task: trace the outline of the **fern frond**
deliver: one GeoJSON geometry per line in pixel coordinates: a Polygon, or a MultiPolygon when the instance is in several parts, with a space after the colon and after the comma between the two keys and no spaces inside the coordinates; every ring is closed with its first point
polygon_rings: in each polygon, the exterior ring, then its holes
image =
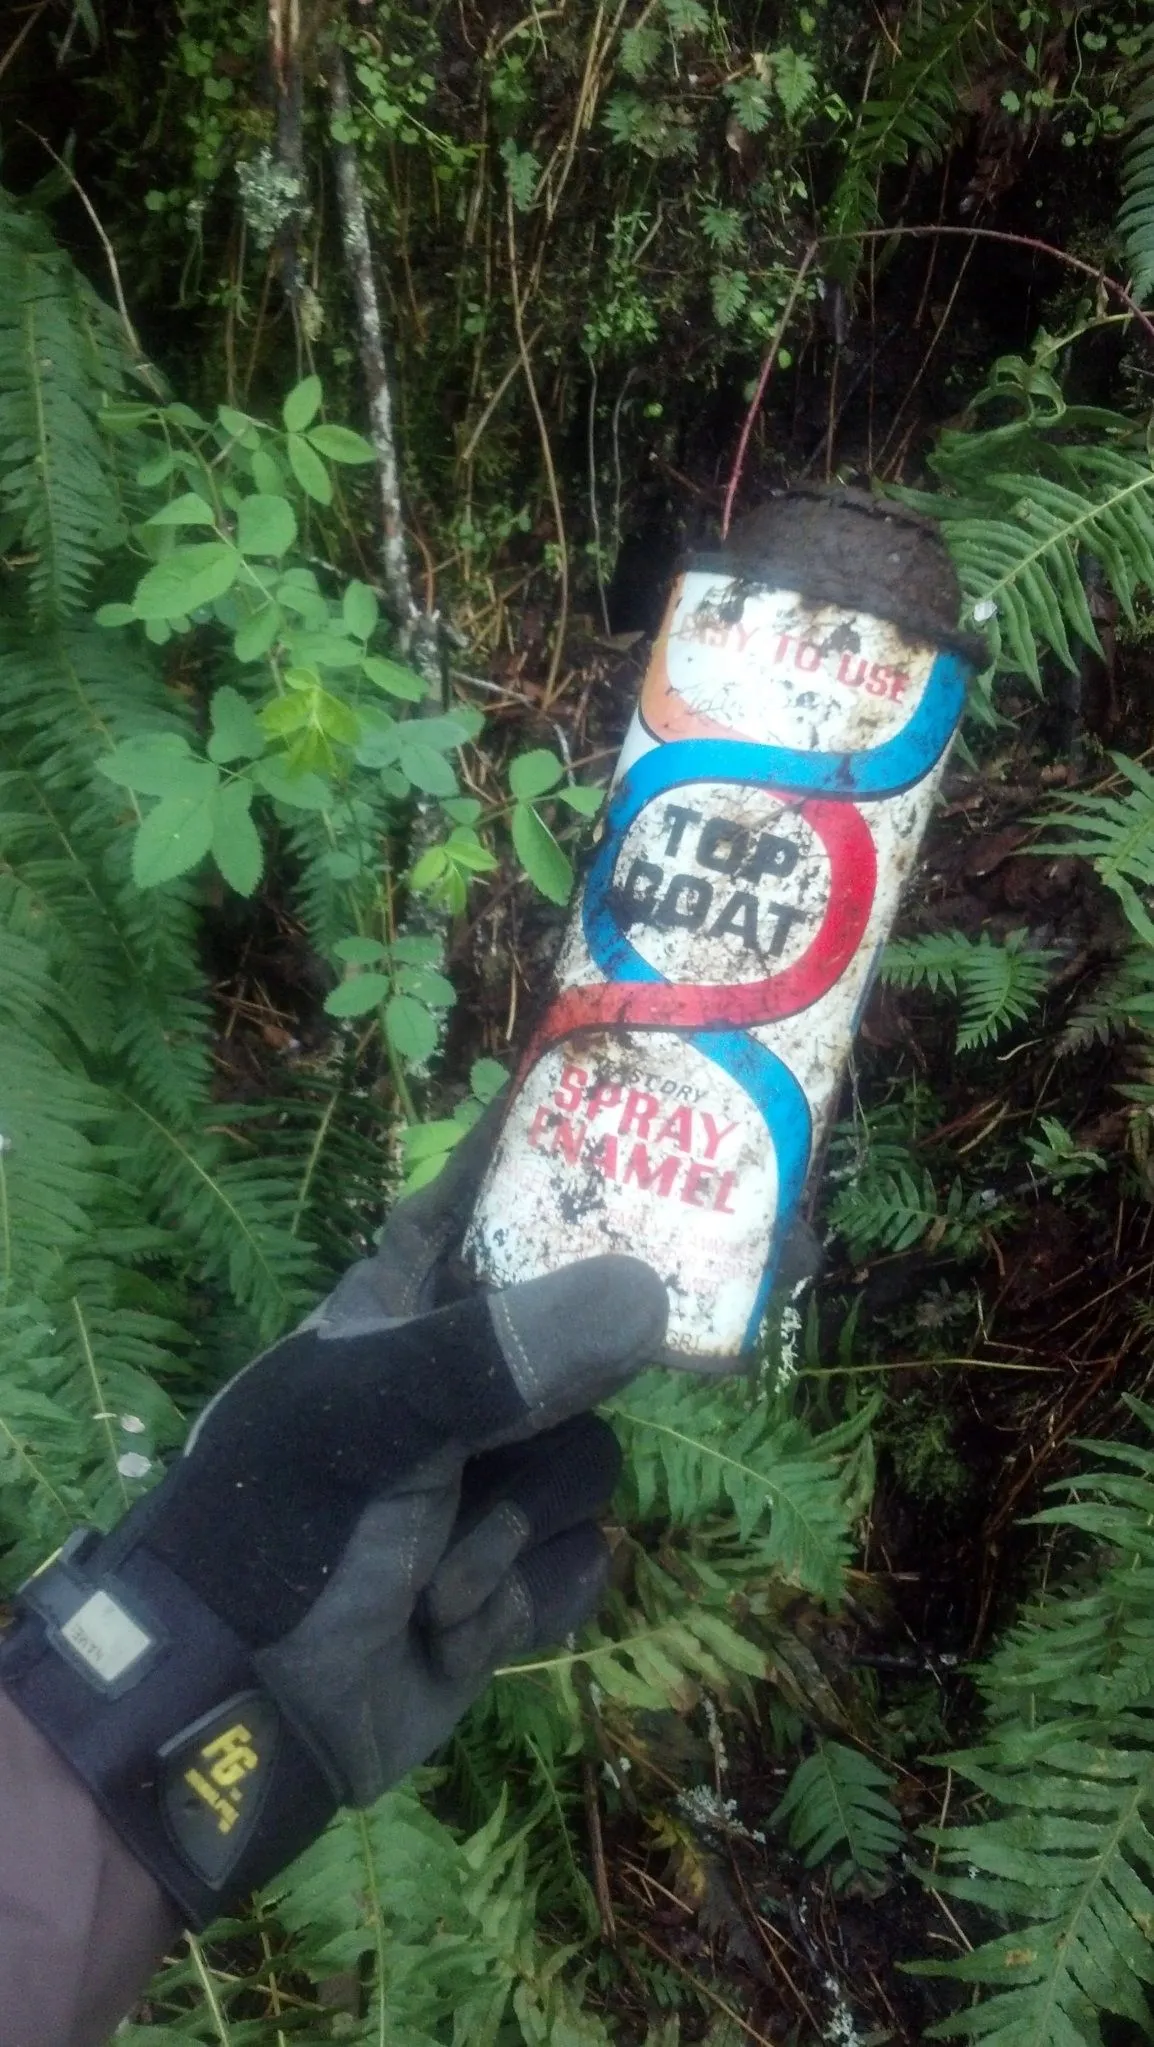
{"type": "MultiPolygon", "coordinates": [[[[992,465],[977,485],[974,466],[982,461],[986,434],[946,434],[931,464],[948,485],[961,464],[959,497],[902,492],[903,499],[939,518],[963,590],[965,619],[989,624],[992,657],[1002,669],[1025,673],[1040,687],[1039,644],[1052,650],[1069,668],[1077,668],[1074,642],[1101,651],[1083,583],[1082,557],[1092,557],[1128,618],[1134,619],[1137,590],[1154,582],[1154,469],[1144,449],[1131,451],[1122,441],[1131,433],[1127,422],[1118,420],[1113,442],[1103,436],[1086,444],[1048,439],[1037,423],[1018,453],[1033,455],[1035,468],[1007,471],[992,465]]],[[[1061,426],[1057,419],[1047,419],[1045,429],[1061,426]]]]}
{"type": "Polygon", "coordinates": [[[1058,1040],[1059,1052],[1079,1051],[1095,1043],[1104,1044],[1126,1032],[1136,1032],[1154,1038],[1154,955],[1146,945],[1136,945],[1103,973],[1098,981],[1070,1012],[1058,1040]]]}
{"type": "Polygon", "coordinates": [[[956,1041],[959,1051],[991,1043],[1011,1025],[1033,1014],[1045,992],[1054,951],[1030,946],[1026,930],[1009,933],[1002,944],[995,944],[984,930],[976,941],[959,932],[936,933],[889,943],[882,957],[881,977],[898,986],[926,985],[931,991],[943,989],[961,998],[961,1010],[956,1041]]]}
{"type": "Polygon", "coordinates": [[[293,1935],[292,1961],[317,1981],[339,1970],[357,1971],[368,1956],[376,1965],[366,2029],[352,2037],[423,2047],[444,2036],[445,2014],[452,2013],[452,2039],[459,2043],[521,2038],[531,2047],[572,2041],[574,2047],[608,2047],[607,2037],[596,2018],[582,2010],[561,1973],[572,1951],[552,1946],[536,1933],[537,1897],[527,1870],[526,1837],[533,1822],[511,1827],[503,1798],[481,1829],[461,1842],[422,1805],[414,1788],[403,1785],[367,1812],[344,1812],[269,1892],[278,1917],[293,1935]]]}
{"type": "Polygon", "coordinates": [[[960,97],[990,17],[989,0],[966,0],[959,6],[936,0],[904,16],[902,45],[879,71],[873,97],[865,101],[828,209],[827,225],[831,233],[849,235],[878,221],[877,183],[884,169],[905,163],[916,151],[936,160],[958,126],[960,97]]]}
{"type": "Polygon", "coordinates": [[[228,1134],[222,1134],[219,1110],[205,1112],[201,1128],[190,1128],[186,1114],[175,1124],[153,1113],[144,1101],[121,1094],[124,1123],[118,1132],[132,1179],[176,1237],[196,1271],[220,1284],[252,1315],[261,1341],[270,1341],[306,1309],[314,1296],[307,1283],[312,1263],[311,1247],[296,1233],[298,1181],[291,1166],[237,1133],[232,1142],[236,1156],[227,1156],[228,1134]]]}
{"type": "MultiPolygon", "coordinates": [[[[1099,2047],[1101,2012],[1117,2013],[1149,2033],[1154,2017],[1146,1987],[1154,1980],[1154,1673],[1154,1450],[1144,1444],[1083,1444],[1101,1462],[1099,1468],[1062,1486],[1070,1497],[1038,1518],[1094,1544],[1100,1568],[1092,1591],[1049,1596],[1027,1614],[980,1676],[991,1718],[985,1743],[950,1760],[991,1803],[990,1817],[930,1835],[941,1851],[933,1885],[992,1911],[1007,1930],[949,1964],[918,1964],[919,1972],[946,1975],[983,1988],[984,1998],[936,2027],[937,2034],[994,2040],[1006,2047],[1038,2047],[1052,2041],[1099,2047]]],[[[1147,1433],[1154,1433],[1154,1409],[1130,1398],[1127,1402],[1147,1433]]]]}
{"type": "Polygon", "coordinates": [[[1071,838],[1040,843],[1037,851],[1079,855],[1090,860],[1102,881],[1117,895],[1132,927],[1147,945],[1154,945],[1154,925],[1140,893],[1154,888],[1154,778],[1141,764],[1120,754],[1112,754],[1116,770],[1131,786],[1125,795],[1091,793],[1067,802],[1046,815],[1044,823],[1061,825],[1075,835],[1071,838]]]}
{"type": "Polygon", "coordinates": [[[39,637],[9,629],[0,636],[0,742],[8,772],[0,777],[0,919],[42,945],[88,1042],[100,1047],[114,1071],[129,1076],[159,1113],[173,1117],[206,1092],[209,1077],[207,1020],[195,950],[192,888],[181,883],[151,894],[134,888],[129,867],[133,816],[129,801],[95,766],[110,745],[137,732],[188,730],[152,661],[112,643],[110,635],[92,626],[39,637]]]}
{"type": "Polygon", "coordinates": [[[894,1779],[859,1751],[833,1740],[820,1739],[814,1753],[802,1761],[794,1771],[784,1797],[772,1815],[773,1824],[785,1831],[790,1844],[810,1868],[839,1852],[830,1874],[835,1888],[842,1889],[856,1874],[876,1878],[884,1875],[888,1864],[902,1845],[904,1837],[900,1818],[889,1795],[894,1779]]]}
{"type": "Polygon", "coordinates": [[[636,1513],[641,1520],[659,1514],[677,1525],[691,1526],[712,1514],[733,1514],[739,1541],[763,1568],[833,1604],[838,1600],[851,1554],[851,1535],[839,1462],[798,1420],[774,1420],[762,1404],[751,1407],[747,1396],[721,1381],[697,1381],[666,1373],[644,1375],[611,1410],[623,1438],[636,1513]]]}
{"type": "Polygon", "coordinates": [[[1122,204],[1117,218],[1130,267],[1132,294],[1140,304],[1147,298],[1154,283],[1154,63],[1149,56],[1138,80],[1128,120],[1128,134],[1121,165],[1122,204]]]}
{"type": "Polygon", "coordinates": [[[868,1170],[838,1186],[828,1206],[828,1219],[833,1229],[844,1238],[853,1259],[863,1259],[871,1250],[906,1251],[925,1240],[930,1248],[942,1248],[966,1257],[976,1251],[997,1216],[981,1191],[967,1193],[960,1179],[952,1179],[943,1201],[930,1171],[911,1162],[886,1171],[868,1170]]]}
{"type": "Polygon", "coordinates": [[[98,422],[104,400],[120,394],[127,380],[123,346],[114,320],[39,218],[0,193],[0,497],[17,522],[22,546],[34,556],[26,579],[31,610],[39,621],[58,620],[79,610],[98,561],[124,538],[125,526],[109,456],[98,422]]]}

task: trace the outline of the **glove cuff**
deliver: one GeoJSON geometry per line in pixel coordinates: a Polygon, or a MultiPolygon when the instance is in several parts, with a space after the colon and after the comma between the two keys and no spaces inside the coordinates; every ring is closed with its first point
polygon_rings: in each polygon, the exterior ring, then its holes
{"type": "Polygon", "coordinates": [[[111,1570],[101,1569],[101,1536],[81,1529],[17,1594],[17,1622],[0,1645],[0,1680],[18,1707],[77,1773],[114,1829],[197,1931],[272,1878],[321,1832],[340,1804],[340,1793],[314,1751],[262,1686],[248,1647],[166,1564],[137,1546],[111,1570]]]}

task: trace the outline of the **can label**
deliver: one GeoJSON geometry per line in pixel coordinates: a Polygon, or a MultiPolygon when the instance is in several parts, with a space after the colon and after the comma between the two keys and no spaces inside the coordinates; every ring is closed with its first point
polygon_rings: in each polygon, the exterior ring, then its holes
{"type": "Polygon", "coordinates": [[[829,1113],[873,970],[897,909],[964,700],[966,664],[884,621],[727,573],[693,570],[675,588],[617,769],[602,832],[558,964],[554,996],[529,1049],[465,1243],[481,1276],[501,1286],[605,1250],[629,1250],[655,1266],[671,1293],[668,1355],[686,1363],[732,1362],[755,1341],[783,1238],[798,1208],[816,1136],[829,1113]]]}

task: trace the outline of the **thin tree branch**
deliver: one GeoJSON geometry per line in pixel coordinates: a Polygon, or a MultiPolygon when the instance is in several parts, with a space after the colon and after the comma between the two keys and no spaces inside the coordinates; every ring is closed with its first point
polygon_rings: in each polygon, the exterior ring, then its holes
{"type": "Polygon", "coordinates": [[[1141,309],[1126,287],[1099,267],[1089,263],[1054,245],[1034,237],[1016,233],[973,226],[932,224],[921,226],[904,226],[823,234],[817,237],[817,246],[856,241],[875,241],[901,237],[935,237],[944,236],[986,240],[1026,248],[1060,262],[1086,276],[1115,297],[1138,323],[1150,340],[1154,343],[1154,320],[1141,309]]]}
{"type": "Polygon", "coordinates": [[[39,4],[33,7],[0,61],[0,78],[16,58],[24,42],[50,4],[50,0],[39,0],[39,4]]]}
{"type": "Polygon", "coordinates": [[[510,191],[506,196],[506,221],[510,268],[510,288],[515,330],[529,398],[538,429],[556,528],[560,585],[560,612],[555,633],[549,669],[542,696],[542,709],[548,709],[552,702],[563,653],[569,610],[569,572],[568,549],[559,489],[547,426],[538,393],[524,328],[522,299],[518,275],[513,199],[510,191]]]}
{"type": "Polygon", "coordinates": [[[37,140],[67,178],[89,218],[100,241],[107,263],[117,309],[129,347],[136,359],[135,368],[158,396],[163,391],[156,372],[146,357],[129,312],[116,257],[111,241],[90,199],[69,165],[37,130],[27,127],[27,132],[37,140]]]}
{"type": "MultiPolygon", "coordinates": [[[[414,628],[418,618],[405,547],[394,414],[364,192],[354,146],[348,140],[333,140],[340,211],[342,240],[356,306],[361,360],[369,407],[371,440],[376,451],[382,531],[381,554],[384,584],[391,608],[401,628],[414,628]]],[[[346,132],[351,113],[347,71],[343,50],[334,47],[329,58],[330,103],[337,135],[346,132]]]]}

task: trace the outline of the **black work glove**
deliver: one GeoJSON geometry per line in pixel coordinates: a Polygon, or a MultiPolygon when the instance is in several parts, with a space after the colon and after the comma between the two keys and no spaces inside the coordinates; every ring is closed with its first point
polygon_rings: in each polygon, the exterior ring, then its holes
{"type": "Polygon", "coordinates": [[[22,1591],[17,1625],[0,1649],[0,1682],[84,1779],[114,1827],[197,1927],[270,1878],[314,1837],[341,1803],[367,1804],[438,1746],[502,1660],[564,1636],[588,1616],[605,1581],[606,1547],[591,1518],[607,1501],[619,1469],[612,1431],[584,1408],[618,1390],[660,1347],[668,1302],[651,1268],[624,1256],[595,1258],[502,1293],[432,1306],[473,1197],[483,1137],[472,1138],[431,1187],[398,1206],[376,1257],[352,1269],[311,1321],[248,1366],[207,1408],[175,1467],[107,1538],[83,1530],[22,1591]]]}

